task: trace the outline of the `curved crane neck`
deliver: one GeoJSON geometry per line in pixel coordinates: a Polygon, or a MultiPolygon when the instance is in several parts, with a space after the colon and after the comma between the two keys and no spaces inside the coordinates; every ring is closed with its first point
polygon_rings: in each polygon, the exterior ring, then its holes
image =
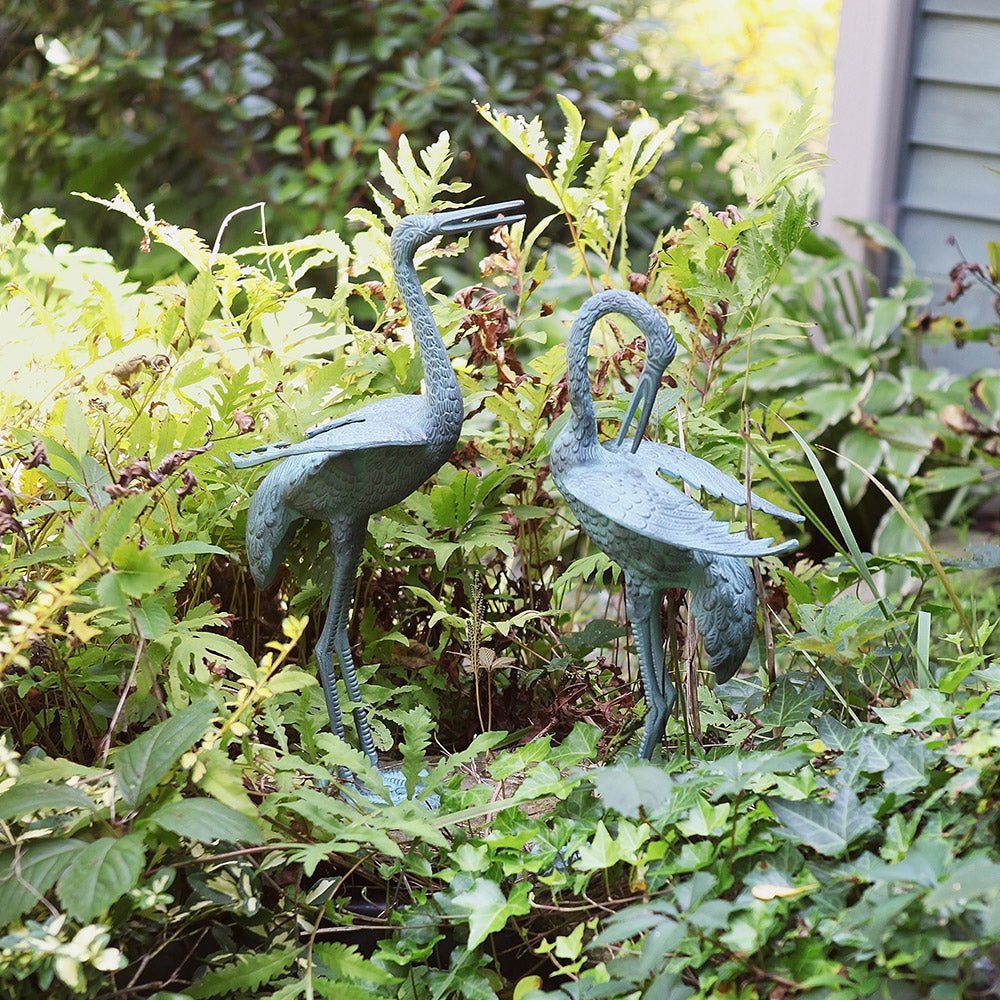
{"type": "Polygon", "coordinates": [[[624,315],[631,320],[647,339],[647,344],[656,339],[666,338],[666,349],[672,359],[675,346],[673,335],[661,314],[645,300],[631,292],[612,288],[595,294],[582,305],[571,328],[567,349],[567,385],[569,401],[572,409],[571,424],[573,436],[578,447],[588,449],[599,448],[596,417],[589,376],[587,354],[590,339],[597,322],[604,316],[615,313],[624,315]]]}
{"type": "Polygon", "coordinates": [[[414,260],[416,249],[435,234],[428,234],[421,240],[420,235],[406,232],[396,235],[407,220],[403,220],[394,232],[390,245],[393,270],[400,296],[406,308],[422,362],[428,404],[435,418],[434,428],[453,432],[456,439],[464,413],[463,401],[456,376],[444,343],[423,292],[416,270],[414,260]]]}

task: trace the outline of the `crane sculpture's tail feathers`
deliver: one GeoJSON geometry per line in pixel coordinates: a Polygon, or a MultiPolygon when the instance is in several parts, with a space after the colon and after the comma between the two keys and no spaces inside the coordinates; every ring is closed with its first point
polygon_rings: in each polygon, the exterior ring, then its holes
{"type": "Polygon", "coordinates": [[[732,678],[746,658],[756,628],[756,593],[752,575],[747,563],[741,558],[716,556],[708,560],[700,560],[705,582],[691,590],[691,609],[703,638],[704,647],[709,656],[709,666],[720,684],[732,678]]]}
{"type": "Polygon", "coordinates": [[[247,517],[246,539],[248,560],[251,573],[258,588],[263,588],[271,583],[282,563],[296,523],[301,518],[285,501],[278,478],[273,473],[282,471],[280,466],[263,480],[252,498],[247,517]]]}

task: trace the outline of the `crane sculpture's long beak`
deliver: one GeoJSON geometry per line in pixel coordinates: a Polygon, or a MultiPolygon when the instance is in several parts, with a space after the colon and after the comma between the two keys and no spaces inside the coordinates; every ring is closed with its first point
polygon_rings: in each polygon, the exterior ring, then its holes
{"type": "Polygon", "coordinates": [[[665,368],[655,364],[650,364],[647,359],[637,382],[630,404],[622,421],[616,443],[620,448],[625,441],[630,426],[638,410],[642,407],[636,432],[632,441],[631,452],[636,452],[642,439],[651,416],[656,397],[665,368]]]}
{"type": "Polygon", "coordinates": [[[438,213],[434,217],[439,225],[440,233],[462,233],[485,228],[492,229],[498,226],[511,225],[527,218],[523,212],[508,214],[511,210],[523,207],[524,202],[520,199],[506,202],[476,206],[438,213]]]}

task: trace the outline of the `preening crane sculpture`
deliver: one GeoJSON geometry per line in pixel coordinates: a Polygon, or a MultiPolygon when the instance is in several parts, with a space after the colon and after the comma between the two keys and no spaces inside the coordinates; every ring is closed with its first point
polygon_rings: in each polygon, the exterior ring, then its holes
{"type": "MultiPolygon", "coordinates": [[[[742,485],[707,462],[671,446],[642,441],[663,373],[677,350],[671,327],[654,307],[634,293],[611,289],[594,294],[581,308],[571,329],[567,352],[567,383],[571,415],[554,442],[549,463],[553,478],[589,537],[623,569],[629,616],[647,703],[647,717],[638,755],[648,760],[662,738],[677,694],[665,672],[660,607],[665,588],[682,588],[691,591],[691,609],[701,632],[711,668],[720,683],[732,677],[746,657],[756,624],[756,592],[746,559],[795,549],[795,539],[776,546],[771,538],[756,540],[730,532],[729,524],[714,519],[709,511],[659,475],[663,472],[736,504],[746,505],[747,493],[742,485]],[[646,338],[646,360],[616,443],[600,445],[588,373],[587,352],[591,334],[600,317],[617,312],[630,318],[646,338]],[[641,405],[639,424],[630,448],[623,447],[628,429],[641,405]]],[[[751,508],[793,520],[802,520],[800,515],[785,511],[756,494],[750,494],[751,508]]]]}
{"type": "MultiPolygon", "coordinates": [[[[424,370],[424,394],[382,398],[310,432],[301,443],[270,445],[232,458],[235,466],[242,468],[281,459],[256,489],[248,513],[246,535],[248,562],[258,588],[269,585],[282,563],[297,522],[304,517],[324,521],[328,524],[334,568],[327,617],[315,652],[332,731],[343,740],[345,736],[333,662],[335,656],[351,703],[361,748],[376,769],[378,761],[349,644],[347,631],[356,575],[370,516],[402,500],[435,473],[453,453],[464,417],[463,400],[452,364],[420,285],[414,262],[417,249],[435,238],[522,221],[524,214],[507,214],[523,204],[521,200],[444,212],[404,217],[394,228],[390,242],[392,267],[401,299],[407,310],[424,370]]],[[[394,802],[405,796],[405,783],[399,770],[380,772],[394,802]]]]}

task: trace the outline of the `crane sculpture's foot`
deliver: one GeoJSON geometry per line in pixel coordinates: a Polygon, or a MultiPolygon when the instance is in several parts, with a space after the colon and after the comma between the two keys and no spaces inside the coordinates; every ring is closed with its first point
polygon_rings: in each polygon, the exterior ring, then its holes
{"type": "MultiPolygon", "coordinates": [[[[377,804],[385,804],[387,799],[393,806],[408,799],[405,777],[401,768],[377,768],[384,788],[373,790],[364,785],[352,774],[347,778],[362,795],[370,801],[377,804]]],[[[440,809],[440,795],[432,794],[421,800],[428,809],[435,810],[440,809]]],[[[423,782],[418,781],[414,789],[414,799],[424,789],[423,782]]],[[[420,775],[427,776],[426,770],[421,770],[420,775]]]]}

